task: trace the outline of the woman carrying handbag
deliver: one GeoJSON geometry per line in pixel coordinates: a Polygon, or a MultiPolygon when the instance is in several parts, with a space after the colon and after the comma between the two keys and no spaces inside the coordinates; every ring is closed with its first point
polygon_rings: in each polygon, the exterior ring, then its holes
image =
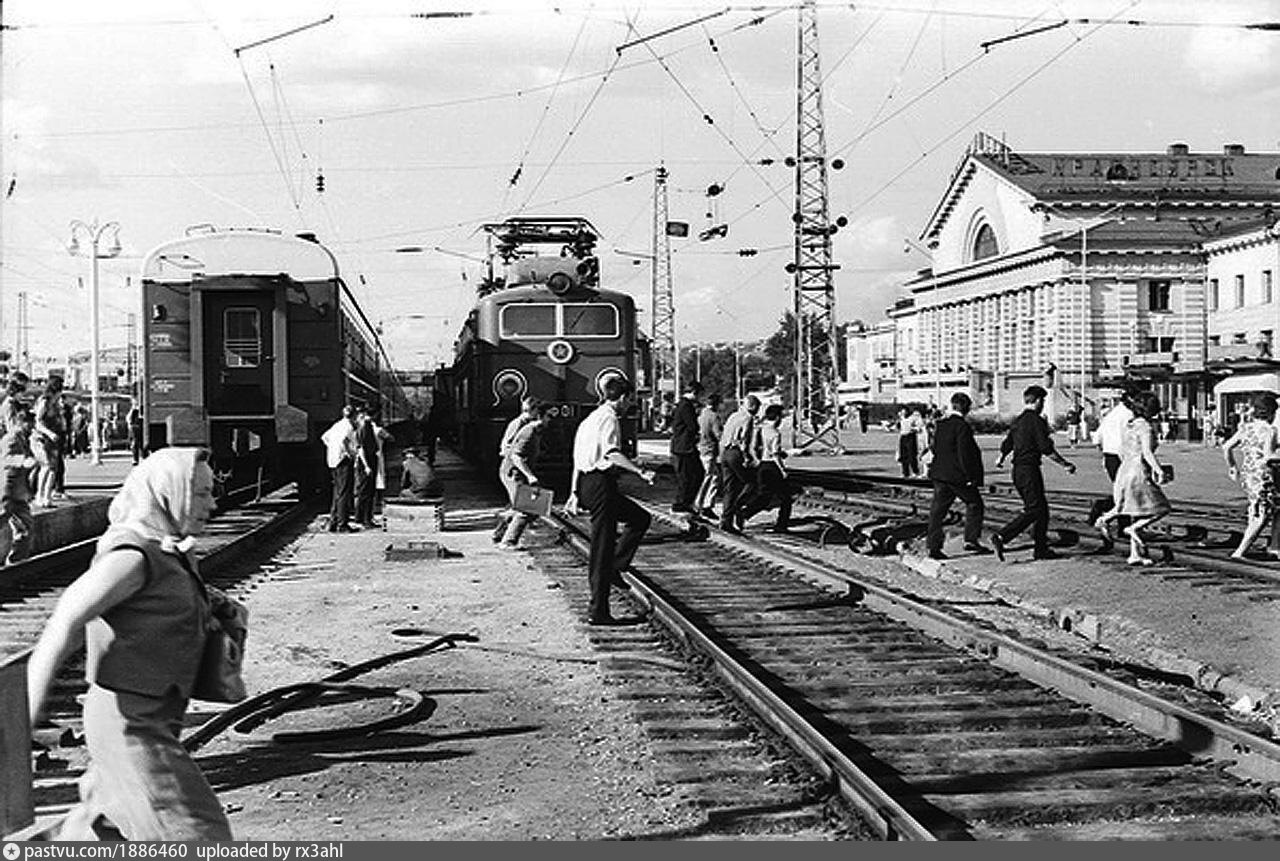
{"type": "Polygon", "coordinates": [[[84,640],[88,691],[84,704],[84,725],[90,764],[80,783],[81,803],[68,813],[59,840],[232,840],[230,825],[209,783],[179,741],[184,715],[196,681],[212,619],[209,593],[200,578],[193,553],[195,536],[202,532],[213,509],[213,475],[205,449],[171,447],[157,450],[131,471],[109,509],[109,527],[100,539],[90,568],[65,590],[28,663],[29,713],[35,726],[58,668],[84,640]]]}

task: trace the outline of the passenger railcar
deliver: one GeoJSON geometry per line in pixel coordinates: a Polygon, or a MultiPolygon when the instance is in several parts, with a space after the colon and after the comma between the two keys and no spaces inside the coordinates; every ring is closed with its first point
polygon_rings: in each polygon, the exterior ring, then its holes
{"type": "MultiPolygon", "coordinates": [[[[478,298],[456,342],[454,364],[440,375],[450,383],[456,421],[457,445],[464,456],[487,471],[496,470],[500,437],[509,420],[518,414],[522,398],[529,394],[550,404],[550,418],[544,436],[539,466],[545,482],[564,492],[571,469],[573,436],[580,420],[600,403],[604,381],[616,374],[636,385],[638,340],[634,299],[626,294],[600,288],[597,260],[590,254],[599,235],[586,220],[574,218],[518,218],[487,226],[507,271],[503,287],[478,298]],[[560,254],[539,254],[539,246],[560,245],[560,254]]],[[[624,451],[634,457],[638,415],[634,409],[622,421],[624,451]]]]}
{"type": "Polygon", "coordinates": [[[240,483],[264,478],[297,482],[303,493],[321,488],[327,479],[321,435],[348,403],[380,409],[382,424],[395,432],[410,419],[407,400],[374,329],[344,282],[334,255],[310,234],[293,236],[267,230],[206,228],[160,246],[146,256],[142,269],[144,386],[142,399],[147,445],[151,450],[168,445],[209,446],[217,472],[240,483]]]}

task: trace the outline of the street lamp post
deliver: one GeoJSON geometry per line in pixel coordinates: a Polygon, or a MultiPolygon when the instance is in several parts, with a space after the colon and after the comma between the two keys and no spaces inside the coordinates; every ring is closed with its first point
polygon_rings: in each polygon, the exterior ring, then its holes
{"type": "Polygon", "coordinates": [[[92,464],[99,467],[102,462],[102,448],[100,398],[100,337],[99,260],[118,256],[122,250],[119,240],[119,223],[114,221],[101,224],[95,219],[91,224],[77,219],[70,222],[71,237],[68,249],[73,256],[83,252],[78,238],[82,232],[89,241],[88,255],[91,259],[90,311],[91,315],[91,411],[92,429],[90,435],[92,464]],[[108,232],[111,236],[111,244],[102,250],[99,243],[108,232]]]}

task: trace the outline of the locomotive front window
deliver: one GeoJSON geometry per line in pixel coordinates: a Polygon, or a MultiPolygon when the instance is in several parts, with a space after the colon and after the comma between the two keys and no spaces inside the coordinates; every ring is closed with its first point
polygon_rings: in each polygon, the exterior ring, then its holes
{"type": "Polygon", "coordinates": [[[261,364],[262,345],[259,309],[253,308],[227,308],[224,312],[224,331],[223,335],[224,353],[224,362],[226,367],[257,367],[261,364]]]}
{"type": "Polygon", "coordinates": [[[567,337],[618,337],[618,315],[614,306],[603,304],[564,304],[563,309],[563,335],[567,337]]]}
{"type": "Polygon", "coordinates": [[[501,336],[505,338],[540,337],[557,337],[556,304],[520,304],[503,306],[500,313],[501,327],[501,336]]]}

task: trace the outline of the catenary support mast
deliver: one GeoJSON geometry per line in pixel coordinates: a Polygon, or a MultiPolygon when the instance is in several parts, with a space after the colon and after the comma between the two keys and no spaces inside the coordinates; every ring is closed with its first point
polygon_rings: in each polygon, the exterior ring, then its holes
{"type": "Polygon", "coordinates": [[[670,241],[667,229],[668,220],[667,173],[665,167],[659,166],[655,173],[653,220],[651,352],[653,365],[652,380],[655,404],[660,403],[664,391],[671,390],[674,398],[679,396],[679,368],[671,269],[670,241]]]}
{"type": "Polygon", "coordinates": [[[802,448],[817,444],[839,449],[834,287],[831,237],[836,229],[829,221],[828,198],[828,175],[822,102],[816,6],[814,0],[805,0],[798,10],[797,125],[795,168],[794,259],[787,267],[793,276],[793,311],[796,325],[794,443],[802,448]]]}

